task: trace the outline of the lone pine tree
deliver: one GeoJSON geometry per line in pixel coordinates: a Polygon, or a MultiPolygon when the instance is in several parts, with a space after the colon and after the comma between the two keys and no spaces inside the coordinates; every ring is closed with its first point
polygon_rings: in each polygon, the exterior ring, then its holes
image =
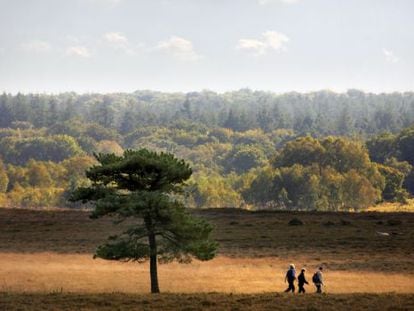
{"type": "Polygon", "coordinates": [[[94,155],[99,163],[86,171],[86,175],[91,182],[90,187],[80,187],[73,192],[71,201],[93,202],[94,208],[91,218],[97,218],[105,215],[116,216],[122,221],[128,218],[134,223],[124,232],[118,235],[109,237],[107,242],[96,249],[95,257],[112,260],[143,262],[150,259],[150,267],[151,293],[158,293],[159,289],[157,269],[157,261],[168,262],[174,260],[181,262],[189,262],[194,257],[200,260],[210,260],[215,256],[217,245],[210,237],[212,228],[204,219],[195,218],[187,211],[177,195],[182,192],[185,181],[191,176],[192,170],[183,160],[179,160],[171,154],[151,152],[145,149],[136,151],[128,150],[121,156],[113,154],[104,154],[94,155]]]}

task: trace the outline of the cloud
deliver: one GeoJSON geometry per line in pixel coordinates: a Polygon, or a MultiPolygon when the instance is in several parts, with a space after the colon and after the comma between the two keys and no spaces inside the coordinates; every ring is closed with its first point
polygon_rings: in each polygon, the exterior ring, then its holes
{"type": "Polygon", "coordinates": [[[121,33],[117,32],[106,32],[103,37],[106,42],[113,48],[120,50],[122,50],[126,53],[129,54],[133,54],[134,52],[130,45],[129,41],[127,37],[121,33]]]}
{"type": "Polygon", "coordinates": [[[257,2],[261,5],[265,5],[273,3],[291,4],[297,3],[300,0],[257,0],[257,2]]]}
{"type": "Polygon", "coordinates": [[[28,52],[43,53],[51,51],[52,47],[51,46],[48,42],[39,40],[32,40],[21,44],[21,48],[26,51],[28,52]]]}
{"type": "Polygon", "coordinates": [[[122,34],[118,32],[109,32],[104,34],[104,39],[108,42],[118,44],[126,44],[128,43],[128,39],[122,34]]]}
{"type": "Polygon", "coordinates": [[[391,51],[384,48],[382,50],[384,55],[387,62],[393,63],[397,63],[399,60],[399,58],[391,51]]]}
{"type": "Polygon", "coordinates": [[[264,42],[254,39],[240,39],[237,47],[238,49],[254,51],[256,55],[257,54],[260,55],[265,54],[266,50],[266,46],[264,42]]]}
{"type": "Polygon", "coordinates": [[[279,32],[273,31],[267,31],[262,33],[260,39],[240,39],[236,48],[242,50],[248,51],[252,53],[257,56],[263,55],[267,53],[267,52],[271,50],[276,51],[282,51],[286,50],[286,45],[290,39],[284,34],[279,32]]]}
{"type": "Polygon", "coordinates": [[[81,46],[71,46],[66,49],[66,55],[70,56],[74,56],[78,57],[87,58],[91,57],[91,54],[87,47],[81,46]]]}
{"type": "Polygon", "coordinates": [[[186,39],[176,36],[171,36],[168,40],[162,41],[157,44],[156,49],[163,51],[167,53],[180,60],[187,61],[195,61],[201,58],[201,57],[194,49],[192,42],[186,39]]]}

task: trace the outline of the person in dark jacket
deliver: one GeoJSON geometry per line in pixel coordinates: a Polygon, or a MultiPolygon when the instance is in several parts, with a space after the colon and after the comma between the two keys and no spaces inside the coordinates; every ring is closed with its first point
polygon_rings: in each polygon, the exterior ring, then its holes
{"type": "Polygon", "coordinates": [[[304,286],[305,284],[309,284],[307,280],[306,281],[305,273],[306,269],[304,267],[301,271],[301,272],[298,277],[298,288],[299,286],[298,292],[300,293],[304,293],[306,292],[304,286]]]}
{"type": "Polygon", "coordinates": [[[285,291],[286,292],[290,292],[290,290],[293,294],[295,291],[294,281],[296,280],[296,272],[294,264],[290,264],[289,270],[287,272],[285,278],[285,283],[288,282],[289,286],[285,291]]]}

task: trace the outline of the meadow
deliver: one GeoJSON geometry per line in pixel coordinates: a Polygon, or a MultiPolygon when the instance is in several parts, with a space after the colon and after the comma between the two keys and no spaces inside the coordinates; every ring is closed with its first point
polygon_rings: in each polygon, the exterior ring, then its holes
{"type": "MultiPolygon", "coordinates": [[[[129,224],[114,225],[111,218],[90,220],[87,212],[70,210],[55,211],[0,209],[0,309],[30,310],[36,308],[40,310],[73,309],[127,310],[132,309],[186,309],[190,310],[209,309],[259,310],[264,309],[296,309],[319,310],[331,309],[344,310],[356,309],[411,310],[414,306],[414,214],[402,212],[396,213],[368,212],[364,213],[294,212],[261,211],[255,212],[233,209],[194,210],[195,214],[208,220],[214,227],[214,237],[220,244],[218,256],[210,262],[193,261],[190,265],[176,263],[160,265],[159,272],[162,295],[148,296],[149,286],[148,264],[126,263],[92,259],[93,249],[109,235],[120,231],[129,224]],[[294,262],[298,268],[306,267],[309,281],[314,270],[321,264],[325,267],[326,295],[319,296],[314,294],[299,297],[280,293],[286,286],[283,281],[287,265],[294,262]],[[303,225],[288,225],[294,219],[299,220],[303,225]]],[[[312,294],[314,289],[311,285],[305,288],[312,294]]]]}

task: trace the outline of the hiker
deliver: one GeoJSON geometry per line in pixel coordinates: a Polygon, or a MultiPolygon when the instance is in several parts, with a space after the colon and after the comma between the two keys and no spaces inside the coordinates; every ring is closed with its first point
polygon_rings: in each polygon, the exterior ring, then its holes
{"type": "Polygon", "coordinates": [[[316,293],[322,293],[322,285],[324,285],[323,281],[323,277],[322,273],[323,267],[319,267],[318,271],[313,274],[312,280],[316,287],[316,293]]]}
{"type": "Polygon", "coordinates": [[[306,281],[305,273],[306,269],[302,267],[301,272],[298,277],[298,284],[299,290],[298,288],[298,293],[304,293],[306,292],[304,286],[305,284],[309,284],[307,280],[306,281]]]}
{"type": "Polygon", "coordinates": [[[290,292],[290,290],[293,294],[295,290],[294,282],[296,278],[296,272],[294,264],[290,264],[289,270],[287,272],[285,278],[285,283],[288,282],[289,286],[285,291],[286,292],[290,292]]]}

